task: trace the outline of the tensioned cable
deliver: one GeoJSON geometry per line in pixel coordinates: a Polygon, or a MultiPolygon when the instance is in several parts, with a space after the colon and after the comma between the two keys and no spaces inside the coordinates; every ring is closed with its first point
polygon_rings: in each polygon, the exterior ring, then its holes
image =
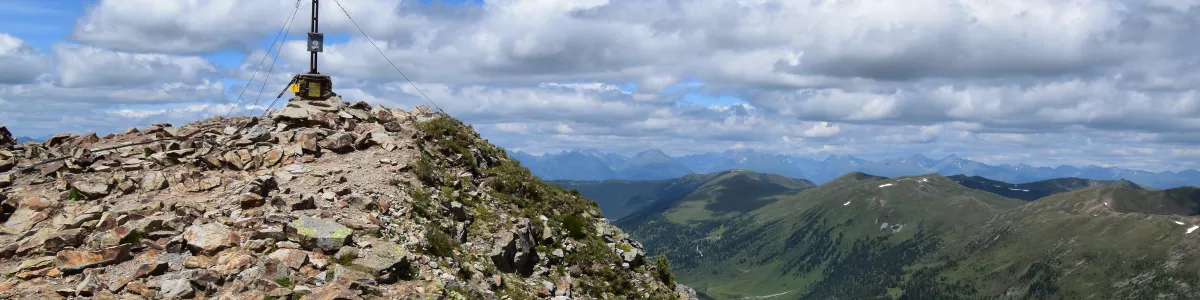
{"type": "Polygon", "coordinates": [[[275,43],[285,31],[284,26],[290,26],[290,24],[298,11],[301,0],[297,0],[293,9],[293,11],[285,22],[273,40],[268,51],[264,55],[252,76],[239,94],[235,102],[223,117],[227,118],[232,111],[237,107],[245,92],[250,85],[265,62],[265,60],[270,53],[270,49],[273,49],[275,43]]]}
{"type": "MultiPolygon", "coordinates": [[[[271,64],[260,88],[260,90],[253,105],[252,106],[256,105],[260,102],[262,94],[268,81],[270,80],[270,76],[276,63],[278,59],[281,54],[283,46],[286,41],[287,37],[290,32],[290,27],[295,23],[290,20],[294,20],[296,14],[294,12],[291,19],[290,18],[288,22],[284,31],[283,38],[280,42],[280,44],[275,54],[271,64]]],[[[269,111],[274,104],[273,101],[270,107],[264,108],[264,112],[269,111]]],[[[270,50],[267,51],[270,53],[270,50]]]]}
{"type": "Polygon", "coordinates": [[[283,96],[283,92],[287,92],[288,88],[292,88],[292,84],[296,83],[296,79],[293,77],[283,89],[278,96],[275,96],[275,100],[272,100],[270,106],[266,106],[266,109],[263,109],[263,115],[265,119],[266,114],[271,113],[271,108],[275,108],[275,102],[280,102],[280,100],[283,96]]]}
{"type": "Polygon", "coordinates": [[[384,53],[352,18],[346,9],[342,6],[338,0],[334,0],[334,1],[352,23],[368,41],[387,61],[398,73],[403,76],[418,93],[440,111],[445,114],[447,113],[432,100],[421,90],[416,86],[414,82],[401,71],[384,53]]]}

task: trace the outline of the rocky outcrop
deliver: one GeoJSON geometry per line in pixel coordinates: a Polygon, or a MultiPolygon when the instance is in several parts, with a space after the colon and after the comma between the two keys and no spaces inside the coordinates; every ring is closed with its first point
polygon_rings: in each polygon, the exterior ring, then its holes
{"type": "Polygon", "coordinates": [[[16,140],[12,135],[10,131],[4,126],[0,126],[0,148],[7,148],[17,144],[16,140]]]}
{"type": "Polygon", "coordinates": [[[549,298],[558,299],[693,299],[694,291],[662,280],[654,264],[647,264],[643,248],[602,218],[596,204],[541,181],[462,123],[422,106],[410,111],[345,102],[336,97],[325,101],[292,100],[267,118],[214,118],[184,125],[158,124],[106,136],[61,134],[40,143],[16,144],[7,130],[0,126],[0,273],[0,299],[60,299],[81,297],[104,299],[389,299],[430,296],[454,299],[549,298]]]}

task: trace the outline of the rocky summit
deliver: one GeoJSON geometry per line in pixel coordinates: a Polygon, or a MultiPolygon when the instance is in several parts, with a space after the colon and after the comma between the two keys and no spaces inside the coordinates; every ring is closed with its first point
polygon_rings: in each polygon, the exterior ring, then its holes
{"type": "Polygon", "coordinates": [[[18,143],[0,126],[0,298],[5,299],[533,299],[694,299],[695,291],[675,283],[665,258],[647,257],[642,245],[609,223],[593,201],[541,181],[461,122],[422,106],[407,111],[359,102],[350,104],[337,97],[321,101],[294,99],[268,117],[212,118],[178,127],[160,123],[108,136],[61,134],[40,143],[18,143]]]}

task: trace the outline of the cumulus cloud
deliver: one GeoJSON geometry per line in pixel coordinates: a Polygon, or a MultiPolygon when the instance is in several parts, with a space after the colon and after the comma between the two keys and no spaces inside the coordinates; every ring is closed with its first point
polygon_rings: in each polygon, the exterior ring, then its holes
{"type": "Polygon", "coordinates": [[[47,58],[43,55],[27,45],[23,40],[6,33],[0,33],[0,67],[0,84],[15,84],[28,83],[32,82],[43,73],[45,68],[48,64],[47,58]]]}
{"type": "MultiPolygon", "coordinates": [[[[601,77],[620,73],[648,81],[664,76],[650,71],[669,68],[671,72],[713,80],[732,77],[797,84],[821,82],[820,76],[808,78],[796,74],[883,79],[918,79],[934,76],[1062,75],[1103,69],[1154,55],[1179,55],[1195,47],[1161,42],[1190,31],[1192,26],[1167,24],[1172,18],[1186,20],[1187,10],[1155,11],[1156,4],[1131,1],[1084,0],[1067,2],[958,0],[954,1],[919,0],[888,4],[871,1],[804,2],[800,1],[664,0],[636,1],[487,1],[480,7],[471,5],[425,4],[416,1],[374,0],[343,3],[371,36],[382,40],[396,58],[443,58],[411,62],[413,69],[426,69],[442,63],[454,64],[443,68],[488,76],[553,74],[601,77]]],[[[280,25],[293,3],[285,0],[244,2],[225,0],[150,5],[142,0],[102,1],[75,25],[76,38],[125,48],[158,51],[190,49],[210,51],[266,34],[280,25]]],[[[358,33],[335,4],[326,0],[321,8],[323,31],[358,33]]],[[[347,47],[365,47],[351,42],[347,47]]]]}
{"type": "Polygon", "coordinates": [[[90,46],[69,44],[56,44],[54,49],[58,58],[57,74],[63,86],[72,87],[123,86],[175,83],[188,84],[203,83],[206,79],[211,78],[217,73],[217,68],[206,59],[196,56],[177,56],[158,54],[143,54],[118,52],[90,46]]]}
{"type": "Polygon", "coordinates": [[[247,48],[259,40],[260,36],[275,31],[289,17],[285,12],[290,12],[297,2],[285,0],[247,1],[167,1],[145,0],[118,0],[114,1],[100,1],[88,9],[86,14],[77,20],[72,31],[72,39],[119,50],[138,52],[202,53],[231,48],[247,48]]]}
{"type": "Polygon", "coordinates": [[[918,124],[930,124],[944,122],[957,122],[977,124],[998,130],[1019,129],[1059,130],[1076,125],[1094,129],[1155,131],[1188,131],[1200,128],[1200,111],[1194,90],[1179,92],[1120,89],[1113,81],[1071,81],[1052,81],[1025,86],[1012,84],[982,86],[970,84],[960,85],[913,86],[888,93],[872,92],[855,92],[838,89],[807,89],[787,92],[775,91],[756,92],[747,98],[753,104],[778,111],[781,115],[804,119],[852,122],[918,124]]]}
{"type": "MultiPolygon", "coordinates": [[[[310,30],[311,4],[307,1],[285,0],[242,1],[238,0],[174,1],[139,0],[103,0],[88,9],[86,14],[78,19],[72,29],[72,39],[123,51],[187,54],[209,53],[214,51],[231,49],[249,51],[266,35],[274,36],[288,20],[293,9],[300,5],[288,34],[299,37],[310,30]]],[[[416,1],[383,0],[345,1],[345,7],[364,30],[373,36],[387,38],[408,38],[418,26],[433,26],[443,19],[471,18],[461,12],[469,7],[422,6],[416,1]]],[[[333,1],[323,1],[318,9],[321,31],[327,33],[357,33],[352,24],[333,1]]]]}
{"type": "MultiPolygon", "coordinates": [[[[371,42],[441,108],[468,122],[500,145],[537,152],[602,146],[625,152],[658,147],[673,153],[749,148],[793,154],[847,153],[865,156],[960,153],[997,163],[1032,162],[1116,163],[1143,166],[1182,165],[1161,159],[1194,157],[1175,150],[1200,144],[1200,101],[1197,97],[1200,25],[1195,1],[1074,0],[1060,1],[916,0],[890,3],[862,0],[827,1],[741,0],[642,0],[484,1],[480,4],[401,0],[340,1],[371,39],[361,36],[334,1],[321,1],[321,31],[331,37],[349,33],[349,42],[327,44],[321,56],[321,72],[335,77],[335,91],[349,100],[404,107],[431,104],[380,55],[371,42]],[[734,103],[690,103],[683,94],[695,92],[734,103]]],[[[293,0],[227,1],[104,0],[88,7],[71,28],[73,43],[59,43],[48,56],[0,36],[0,62],[30,67],[0,70],[0,106],[37,101],[132,120],[200,119],[240,91],[263,56],[258,46],[270,40],[296,4],[293,0]],[[225,70],[202,58],[221,49],[248,53],[241,65],[225,70]]],[[[303,2],[264,93],[274,95],[294,73],[306,71],[309,57],[302,42],[310,6],[303,2]]],[[[256,96],[266,75],[259,72],[241,105],[267,105],[256,96]]],[[[11,111],[0,113],[5,120],[14,118],[11,111]]],[[[52,126],[48,119],[30,123],[52,126]]]]}
{"type": "Polygon", "coordinates": [[[210,111],[193,110],[189,113],[179,113],[187,107],[225,101],[224,85],[215,75],[218,68],[203,58],[152,54],[125,53],[91,46],[61,43],[53,45],[53,53],[42,53],[7,35],[0,35],[5,55],[0,55],[0,60],[26,58],[5,66],[5,71],[27,71],[23,80],[0,81],[0,122],[25,135],[43,136],[61,132],[111,132],[135,125],[142,126],[149,125],[148,121],[194,120],[210,111]],[[151,110],[137,107],[164,107],[151,110]]]}
{"type": "Polygon", "coordinates": [[[1182,158],[1200,158],[1200,149],[1187,149],[1175,148],[1171,150],[1171,155],[1182,158]]]}
{"type": "Polygon", "coordinates": [[[935,125],[915,127],[914,126],[896,127],[890,133],[876,136],[876,141],[887,143],[930,143],[936,141],[943,130],[944,126],[940,124],[935,125]]]}
{"type": "Polygon", "coordinates": [[[835,135],[840,132],[840,128],[837,124],[832,125],[828,122],[820,122],[814,126],[804,131],[803,134],[806,137],[827,137],[835,135]]]}

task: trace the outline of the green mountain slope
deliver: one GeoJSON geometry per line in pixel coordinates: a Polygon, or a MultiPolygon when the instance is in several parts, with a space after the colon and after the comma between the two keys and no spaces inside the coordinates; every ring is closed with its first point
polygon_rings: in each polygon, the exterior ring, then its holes
{"type": "MultiPolygon", "coordinates": [[[[728,188],[718,192],[723,195],[721,199],[742,199],[747,195],[779,192],[816,186],[808,180],[791,178],[778,175],[735,170],[704,174],[690,174],[678,178],[662,180],[620,180],[586,181],[558,180],[549,182],[567,189],[577,190],[582,194],[598,203],[603,213],[612,220],[620,219],[634,212],[641,211],[657,201],[672,203],[696,191],[703,186],[722,186],[728,188]]],[[[736,209],[740,205],[735,201],[727,203],[719,201],[713,206],[715,210],[736,209]]]]}
{"type": "Polygon", "coordinates": [[[1108,295],[1136,298],[1159,293],[1163,299],[1181,299],[1200,292],[1199,263],[1194,257],[1200,232],[1187,233],[1199,220],[1182,216],[1195,214],[1196,188],[1148,191],[1111,187],[1094,187],[1052,195],[1031,203],[966,187],[952,179],[935,174],[891,179],[853,172],[814,188],[749,193],[720,186],[731,182],[746,188],[757,184],[743,181],[711,181],[674,201],[654,201],[645,209],[615,222],[640,241],[651,255],[667,254],[680,281],[715,299],[770,296],[777,299],[1110,299],[1108,295]],[[718,202],[744,204],[739,210],[710,211],[718,202]],[[719,202],[710,191],[728,191],[719,202]]]}
{"type": "Polygon", "coordinates": [[[1200,232],[1192,232],[1200,219],[1130,212],[1113,204],[1138,202],[1146,204],[1162,201],[1167,198],[1140,198],[1138,194],[1155,193],[1108,187],[1100,187],[1053,195],[1010,212],[1004,218],[1004,222],[985,231],[952,263],[940,270],[943,276],[956,279],[957,283],[975,287],[980,295],[1015,295],[1020,299],[1191,299],[1200,292],[1200,259],[1195,258],[1200,245],[1200,232]]]}
{"type": "Polygon", "coordinates": [[[1191,216],[1200,215],[1200,188],[1194,187],[1184,187],[1154,191],[1147,191],[1108,187],[1100,187],[1071,192],[1056,196],[1060,198],[1073,199],[1078,201],[1062,201],[1049,204],[1064,210],[1084,213],[1097,208],[1101,205],[1108,210],[1121,213],[1136,213],[1162,215],[1168,215],[1191,216]],[[1082,201],[1086,199],[1096,201],[1082,201]]]}
{"type": "Polygon", "coordinates": [[[1134,190],[1146,190],[1148,189],[1127,180],[1100,180],[1076,178],[1058,178],[1020,184],[1013,184],[977,176],[954,175],[948,177],[966,187],[985,191],[1007,197],[1030,201],[1036,200],[1050,195],[1092,187],[1099,187],[1104,186],[1124,188],[1134,190]]]}

